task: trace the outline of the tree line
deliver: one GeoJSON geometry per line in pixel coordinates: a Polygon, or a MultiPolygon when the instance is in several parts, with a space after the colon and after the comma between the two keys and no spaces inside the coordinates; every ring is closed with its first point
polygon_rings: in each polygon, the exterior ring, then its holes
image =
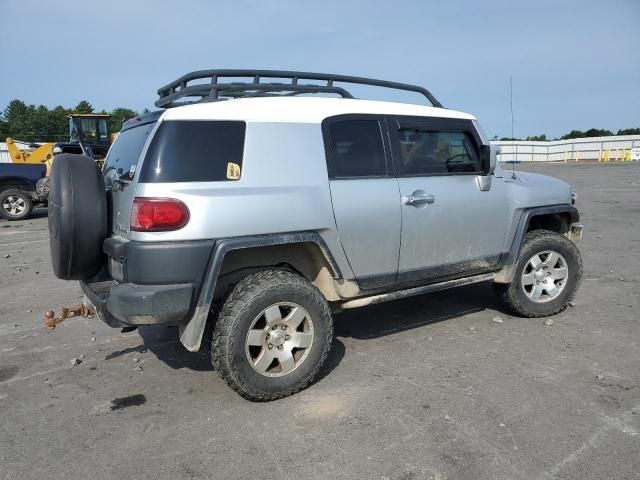
{"type": "MultiPolygon", "coordinates": [[[[55,142],[69,140],[68,114],[85,114],[94,113],[111,115],[110,128],[112,133],[120,131],[123,122],[140,114],[129,108],[119,107],[109,112],[103,110],[96,112],[91,104],[87,100],[82,100],[74,108],[67,108],[59,105],[51,109],[43,105],[27,105],[22,100],[14,99],[0,114],[0,141],[4,141],[6,137],[28,142],[55,142]]],[[[149,113],[146,109],[141,113],[149,113]]]]}
{"type": "MultiPolygon", "coordinates": [[[[82,100],[73,108],[66,108],[60,105],[50,109],[43,105],[28,105],[16,98],[0,113],[0,141],[7,137],[29,142],[54,142],[68,140],[69,133],[68,122],[68,115],[74,113],[86,114],[91,113],[107,114],[111,115],[110,124],[112,134],[119,131],[123,122],[140,114],[129,108],[119,107],[109,112],[103,110],[95,112],[93,106],[87,100],[82,100]]],[[[585,131],[573,130],[560,138],[561,140],[579,138],[595,137],[619,135],[640,135],[640,128],[633,128],[621,129],[614,133],[610,130],[593,128],[585,131]]],[[[522,138],[499,138],[503,141],[515,140],[538,141],[552,140],[544,134],[522,138]]],[[[146,108],[141,114],[148,113],[146,108]]],[[[497,135],[493,140],[498,140],[497,135]]]]}
{"type": "MultiPolygon", "coordinates": [[[[577,130],[573,130],[557,139],[552,140],[563,140],[581,138],[598,137],[602,137],[618,135],[640,135],[640,128],[635,128],[619,129],[616,134],[609,130],[593,128],[585,131],[577,130]]],[[[520,140],[531,141],[547,141],[551,140],[544,134],[532,136],[524,138],[515,138],[505,137],[499,139],[502,141],[520,140]]],[[[494,136],[494,140],[498,140],[498,138],[494,136]]]]}

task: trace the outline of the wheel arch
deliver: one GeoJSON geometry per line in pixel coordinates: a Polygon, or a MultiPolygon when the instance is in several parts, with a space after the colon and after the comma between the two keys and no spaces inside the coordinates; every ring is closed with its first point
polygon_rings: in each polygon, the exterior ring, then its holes
{"type": "Polygon", "coordinates": [[[213,298],[214,301],[226,294],[241,277],[258,270],[266,268],[277,268],[294,272],[300,275],[317,287],[328,301],[338,300],[339,296],[333,285],[333,279],[340,276],[318,243],[311,240],[273,245],[260,245],[243,248],[235,248],[228,251],[223,259],[213,298]]]}
{"type": "Polygon", "coordinates": [[[495,275],[494,282],[499,283],[510,283],[513,279],[517,260],[524,242],[525,235],[530,231],[538,229],[543,229],[557,232],[564,235],[568,233],[571,225],[578,222],[580,218],[578,210],[575,206],[566,204],[558,205],[527,208],[522,211],[518,222],[510,249],[502,263],[502,269],[495,275]]]}
{"type": "Polygon", "coordinates": [[[26,193],[35,192],[35,186],[29,182],[23,179],[15,177],[4,177],[0,182],[0,193],[4,191],[13,189],[18,190],[24,191],[26,193]]]}
{"type": "Polygon", "coordinates": [[[306,231],[247,237],[230,238],[217,241],[206,271],[193,316],[180,326],[180,340],[188,350],[195,351],[199,349],[211,305],[214,300],[221,297],[241,278],[260,269],[276,267],[293,271],[301,275],[315,285],[329,301],[338,298],[337,293],[333,287],[333,280],[341,278],[342,274],[333,256],[323,239],[317,232],[306,231]]]}

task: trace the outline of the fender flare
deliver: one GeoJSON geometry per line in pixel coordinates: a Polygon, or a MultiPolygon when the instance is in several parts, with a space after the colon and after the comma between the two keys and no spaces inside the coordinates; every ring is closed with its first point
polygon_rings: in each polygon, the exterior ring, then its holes
{"type": "Polygon", "coordinates": [[[531,218],[540,215],[567,213],[570,217],[570,224],[578,222],[580,217],[576,207],[568,204],[528,208],[523,210],[520,216],[513,240],[509,251],[506,255],[502,268],[496,275],[494,279],[494,283],[510,283],[513,279],[515,272],[517,262],[531,218]]]}
{"type": "Polygon", "coordinates": [[[331,252],[322,238],[317,232],[309,231],[296,232],[245,237],[227,238],[216,241],[205,274],[193,314],[189,319],[180,324],[179,333],[181,343],[191,352],[199,350],[204,332],[219,274],[226,254],[231,251],[256,247],[302,243],[313,243],[317,245],[327,261],[332,275],[336,279],[341,278],[342,274],[331,252]]]}

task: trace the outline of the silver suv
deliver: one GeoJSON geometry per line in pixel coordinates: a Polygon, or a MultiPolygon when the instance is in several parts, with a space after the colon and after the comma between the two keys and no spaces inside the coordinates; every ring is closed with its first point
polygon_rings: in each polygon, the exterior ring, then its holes
{"type": "Polygon", "coordinates": [[[112,327],[131,329],[141,325],[178,324],[181,343],[191,352],[210,345],[213,365],[227,384],[248,400],[263,401],[288,396],[310,385],[325,360],[333,339],[333,312],[477,282],[492,281],[498,294],[516,314],[527,317],[554,315],[564,309],[576,293],[582,274],[581,258],[575,243],[583,234],[570,186],[558,179],[527,173],[505,173],[496,163],[496,154],[472,115],[446,109],[423,87],[362,78],[302,72],[213,70],[191,73],[160,89],[156,105],[164,109],[126,121],[100,172],[91,159],[78,155],[58,155],[54,163],[49,201],[49,224],[53,268],[58,278],[81,281],[82,289],[102,320],[112,327]],[[346,87],[355,84],[408,91],[425,96],[432,106],[353,99],[346,87]],[[302,94],[325,94],[321,99],[302,94]]]}

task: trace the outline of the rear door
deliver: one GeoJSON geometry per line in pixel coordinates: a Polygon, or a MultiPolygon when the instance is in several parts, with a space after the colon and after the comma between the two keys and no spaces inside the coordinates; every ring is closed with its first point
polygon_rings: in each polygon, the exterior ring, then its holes
{"type": "Polygon", "coordinates": [[[133,199],[135,195],[138,163],[146,148],[157,124],[157,119],[159,115],[151,114],[147,121],[141,121],[121,131],[108,153],[103,166],[103,173],[107,190],[108,204],[108,210],[110,221],[109,230],[111,234],[129,238],[130,218],[133,199]]]}
{"type": "Polygon", "coordinates": [[[385,138],[382,118],[368,115],[349,115],[329,118],[323,122],[323,129],[333,207],[339,238],[352,270],[361,288],[368,289],[391,285],[396,282],[400,241],[400,228],[401,214],[398,181],[393,175],[389,147],[385,138]]]}
{"type": "Polygon", "coordinates": [[[391,118],[387,121],[394,155],[394,165],[398,178],[401,195],[402,231],[398,282],[405,283],[465,275],[490,269],[498,263],[504,248],[508,210],[504,182],[493,181],[489,191],[481,191],[478,177],[486,170],[480,161],[480,148],[482,141],[471,120],[428,118],[391,118]]]}

